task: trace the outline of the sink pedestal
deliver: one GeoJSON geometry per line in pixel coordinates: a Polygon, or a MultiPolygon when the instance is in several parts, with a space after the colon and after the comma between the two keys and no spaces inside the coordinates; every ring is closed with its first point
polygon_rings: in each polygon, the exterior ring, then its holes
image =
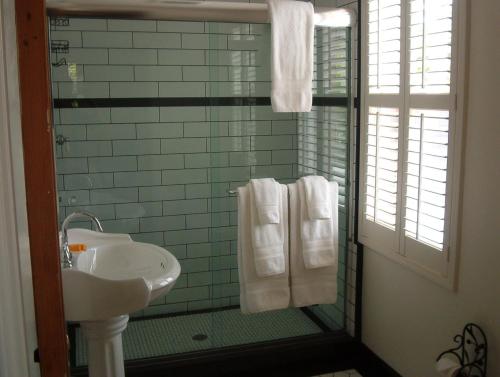
{"type": "Polygon", "coordinates": [[[122,315],[103,321],[89,321],[81,322],[81,326],[84,335],[88,343],[88,359],[89,377],[125,377],[122,341],[122,332],[126,329],[129,318],[129,315],[122,315]]]}

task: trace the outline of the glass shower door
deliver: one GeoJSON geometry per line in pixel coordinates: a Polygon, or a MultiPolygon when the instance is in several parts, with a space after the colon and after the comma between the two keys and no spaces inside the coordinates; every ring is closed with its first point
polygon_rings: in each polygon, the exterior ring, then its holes
{"type": "MultiPolygon", "coordinates": [[[[132,315],[124,337],[125,359],[140,359],[308,335],[343,328],[344,272],[347,232],[348,133],[347,86],[338,92],[328,90],[343,79],[336,76],[349,56],[338,55],[335,61],[325,51],[347,50],[348,41],[332,31],[328,33],[330,42],[316,45],[316,74],[324,78],[317,81],[316,106],[310,114],[273,113],[270,104],[270,25],[259,24],[100,19],[58,17],[50,19],[50,38],[57,166],[56,170],[60,221],[73,211],[86,210],[95,213],[102,221],[105,232],[130,234],[135,241],[151,243],[167,249],[180,261],[182,272],[173,290],[132,315]],[[313,173],[337,180],[341,186],[341,242],[338,301],[336,305],[299,309],[295,308],[243,316],[239,308],[239,277],[237,261],[237,198],[232,192],[252,178],[273,177],[283,184],[293,182],[302,175],[313,173]]],[[[76,324],[70,324],[73,366],[86,364],[85,343],[76,324]]],[[[91,227],[89,222],[78,222],[73,227],[91,227]]]]}
{"type": "Polygon", "coordinates": [[[350,38],[351,32],[350,28],[339,28],[317,27],[315,31],[315,60],[313,96],[316,100],[310,113],[300,113],[298,120],[298,150],[299,156],[298,160],[300,176],[311,174],[322,175],[328,180],[337,182],[339,186],[339,206],[338,210],[339,220],[339,263],[337,284],[338,294],[337,302],[332,305],[317,305],[310,308],[314,315],[318,318],[329,328],[333,330],[345,329],[347,292],[346,271],[347,262],[349,230],[350,155],[351,93],[350,85],[351,81],[350,66],[351,62],[350,53],[351,43],[350,38]]]}
{"type": "Polygon", "coordinates": [[[211,269],[213,277],[211,291],[214,308],[226,305],[226,311],[215,311],[212,315],[215,347],[274,340],[343,329],[345,306],[345,268],[347,248],[347,208],[349,144],[349,84],[349,29],[316,28],[315,48],[315,107],[310,114],[274,113],[270,105],[270,24],[230,24],[208,23],[210,47],[207,58],[210,69],[210,81],[207,91],[211,105],[208,110],[211,127],[210,142],[211,166],[210,170],[212,225],[210,232],[212,247],[211,269]],[[236,188],[247,184],[250,178],[272,177],[284,184],[291,183],[305,174],[319,174],[338,182],[340,187],[339,210],[340,231],[338,289],[338,299],[336,305],[322,305],[301,309],[295,308],[243,316],[239,311],[239,276],[237,262],[237,205],[236,188]],[[308,136],[312,129],[315,136],[313,141],[308,136]],[[307,159],[315,161],[312,166],[307,159]]]}

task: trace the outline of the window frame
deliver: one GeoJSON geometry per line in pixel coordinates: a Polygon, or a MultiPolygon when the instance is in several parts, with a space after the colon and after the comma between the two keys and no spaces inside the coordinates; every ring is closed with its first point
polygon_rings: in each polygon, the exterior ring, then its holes
{"type": "Polygon", "coordinates": [[[459,248],[459,229],[461,213],[460,201],[462,188],[463,143],[466,90],[465,76],[466,72],[467,50],[466,37],[468,33],[467,15],[469,4],[468,0],[453,0],[452,27],[452,41],[450,94],[410,94],[409,75],[410,62],[409,55],[409,35],[410,15],[409,8],[410,0],[401,0],[400,29],[400,87],[399,94],[369,94],[368,30],[368,1],[362,2],[361,17],[361,35],[363,36],[361,46],[361,104],[360,141],[359,211],[358,215],[359,241],[370,249],[398,263],[443,286],[452,290],[456,288],[457,265],[459,248]],[[410,109],[440,109],[449,111],[449,135],[447,169],[447,178],[444,231],[445,231],[443,250],[439,251],[421,242],[405,236],[404,227],[404,214],[406,190],[406,149],[410,109]],[[366,201],[366,190],[367,132],[369,108],[373,106],[395,108],[399,110],[398,163],[398,187],[396,213],[396,230],[391,230],[375,222],[367,220],[365,215],[366,201]]]}

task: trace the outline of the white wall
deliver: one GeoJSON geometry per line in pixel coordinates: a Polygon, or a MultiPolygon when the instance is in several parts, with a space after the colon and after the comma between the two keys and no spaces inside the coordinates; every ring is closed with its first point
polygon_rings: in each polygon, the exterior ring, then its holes
{"type": "Polygon", "coordinates": [[[500,24],[500,0],[472,0],[470,12],[470,47],[467,128],[465,138],[465,151],[460,266],[457,291],[453,292],[445,289],[369,250],[365,251],[363,294],[363,342],[396,370],[405,377],[436,377],[434,370],[435,358],[442,351],[452,346],[452,338],[468,322],[478,323],[486,331],[490,347],[489,354],[488,377],[500,377],[500,110],[500,36],[498,28],[500,24]]]}
{"type": "Polygon", "coordinates": [[[0,377],[39,377],[39,366],[33,361],[33,351],[37,347],[36,330],[31,273],[26,208],[23,156],[21,132],[16,39],[14,0],[0,0],[0,377]]]}

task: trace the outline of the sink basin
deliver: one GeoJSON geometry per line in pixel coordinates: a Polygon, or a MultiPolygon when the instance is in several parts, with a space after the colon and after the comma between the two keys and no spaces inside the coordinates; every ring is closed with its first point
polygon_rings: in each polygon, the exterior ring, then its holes
{"type": "Polygon", "coordinates": [[[62,280],[65,316],[67,321],[79,321],[88,345],[88,368],[90,377],[125,377],[122,342],[122,333],[128,325],[129,313],[145,308],[150,301],[166,293],[172,289],[181,272],[179,263],[173,255],[166,250],[151,244],[135,242],[126,234],[112,234],[80,229],[68,229],[68,244],[85,244],[87,250],[79,254],[73,253],[73,267],[62,269],[62,280]]]}
{"type": "Polygon", "coordinates": [[[126,314],[142,309],[148,305],[150,301],[155,299],[171,290],[180,274],[180,265],[173,255],[163,248],[151,244],[135,242],[126,234],[117,234],[103,233],[82,229],[69,229],[68,234],[69,243],[84,243],[88,250],[79,254],[74,254],[72,268],[63,269],[62,274],[65,312],[66,320],[71,321],[99,321],[126,314]]]}

